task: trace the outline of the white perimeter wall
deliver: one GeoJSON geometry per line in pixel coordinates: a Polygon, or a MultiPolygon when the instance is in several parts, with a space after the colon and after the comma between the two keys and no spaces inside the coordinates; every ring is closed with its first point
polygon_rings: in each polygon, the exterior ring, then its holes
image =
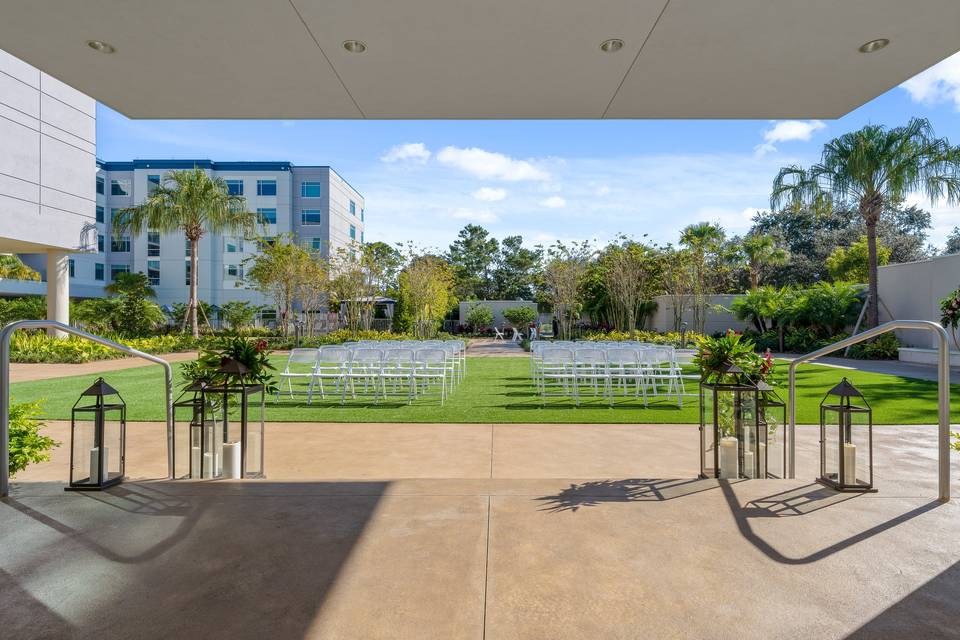
{"type": "MultiPolygon", "coordinates": [[[[705,328],[705,333],[709,335],[718,332],[723,333],[730,329],[737,331],[753,327],[747,323],[737,320],[731,313],[710,308],[707,313],[705,328]]],[[[658,307],[652,319],[652,330],[664,332],[674,330],[673,297],[666,295],[655,297],[658,307]]],[[[719,305],[728,309],[733,300],[741,296],[736,294],[708,295],[707,300],[711,306],[719,305]]],[[[694,330],[694,324],[693,311],[690,303],[687,303],[683,318],[688,324],[688,330],[694,330]]]]}
{"type": "MultiPolygon", "coordinates": [[[[940,321],[939,300],[960,286],[960,253],[919,262],[905,263],[884,266],[879,268],[878,289],[881,302],[880,313],[880,322],[892,319],[930,320],[936,322],[940,321]]],[[[898,336],[904,346],[933,348],[937,346],[934,334],[924,331],[897,331],[898,336]]]]}

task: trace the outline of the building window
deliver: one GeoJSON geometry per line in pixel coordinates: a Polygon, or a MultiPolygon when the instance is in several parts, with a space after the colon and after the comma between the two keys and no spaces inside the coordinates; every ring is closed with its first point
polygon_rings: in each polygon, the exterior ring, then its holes
{"type": "Polygon", "coordinates": [[[243,179],[226,179],[225,182],[227,187],[227,191],[229,195],[238,195],[242,196],[244,194],[243,183],[243,179]]]}
{"type": "Polygon", "coordinates": [[[154,194],[156,190],[160,187],[160,175],[147,175],[147,190],[148,196],[154,194]]]}
{"type": "Polygon", "coordinates": [[[361,217],[361,222],[364,222],[365,220],[365,209],[363,208],[361,208],[361,212],[360,219],[361,217]]]}
{"type": "Polygon", "coordinates": [[[364,244],[364,234],[363,230],[361,230],[360,235],[360,240],[361,244],[364,244]]]}
{"type": "Polygon", "coordinates": [[[121,208],[111,208],[111,224],[118,220],[120,216],[123,209],[121,208]]]}
{"type": "Polygon", "coordinates": [[[228,277],[242,279],[243,275],[243,270],[241,265],[234,264],[226,265],[226,272],[228,277]]]}
{"type": "Polygon", "coordinates": [[[111,251],[119,253],[130,252],[130,237],[127,235],[113,235],[111,241],[111,251]]]}
{"type": "Polygon", "coordinates": [[[185,256],[190,258],[191,254],[191,243],[189,239],[185,237],[185,256]]]}
{"type": "Polygon", "coordinates": [[[354,225],[350,225],[349,232],[350,238],[355,241],[356,239],[356,228],[354,225]]]}
{"type": "Polygon", "coordinates": [[[305,209],[301,211],[301,225],[317,225],[321,224],[322,213],[320,210],[310,209],[305,209]]]}
{"type": "Polygon", "coordinates": [[[96,193],[103,195],[105,191],[104,184],[105,182],[103,176],[96,176],[96,193]]]}
{"type": "Polygon", "coordinates": [[[104,281],[104,263],[95,263],[95,275],[94,277],[96,281],[104,281]]]}
{"type": "Polygon", "coordinates": [[[97,205],[96,208],[96,222],[100,223],[104,223],[104,207],[97,205]]]}
{"type": "Polygon", "coordinates": [[[301,197],[321,197],[321,182],[301,182],[301,197]]]}
{"type": "Polygon", "coordinates": [[[349,205],[349,207],[351,215],[356,216],[356,205],[354,201],[350,200],[349,205]]]}
{"type": "Polygon", "coordinates": [[[322,238],[318,237],[312,237],[311,240],[310,247],[314,250],[318,251],[322,251],[323,246],[323,242],[322,238]]]}
{"type": "Polygon", "coordinates": [[[243,252],[243,239],[238,237],[239,238],[227,238],[225,242],[226,244],[226,253],[234,253],[243,252]]]}
{"type": "Polygon", "coordinates": [[[268,247],[273,246],[275,242],[275,237],[261,237],[257,242],[258,250],[262,251],[268,247]]]}
{"type": "Polygon", "coordinates": [[[147,255],[151,257],[156,257],[160,256],[160,233],[155,231],[148,231],[147,236],[147,255]]]}
{"type": "Polygon", "coordinates": [[[115,280],[116,276],[121,273],[127,273],[130,271],[130,267],[127,265],[110,265],[111,281],[115,280]]]}
{"type": "Polygon", "coordinates": [[[126,179],[113,179],[111,182],[111,195],[116,196],[126,196],[130,195],[130,180],[126,179]]]}
{"type": "Polygon", "coordinates": [[[276,208],[257,208],[257,213],[260,224],[276,224],[276,208]]]}
{"type": "Polygon", "coordinates": [[[104,235],[102,234],[98,234],[97,239],[97,246],[99,254],[104,252],[104,235]]]}
{"type": "Polygon", "coordinates": [[[68,263],[69,275],[70,279],[75,277],[75,260],[71,258],[72,259],[68,259],[68,263]]]}
{"type": "Polygon", "coordinates": [[[192,266],[190,261],[185,261],[185,285],[189,286],[191,283],[191,266],[192,266]]]}
{"type": "Polygon", "coordinates": [[[257,196],[276,196],[277,192],[277,185],[276,180],[270,179],[266,179],[262,180],[257,180],[257,196]]]}
{"type": "Polygon", "coordinates": [[[159,286],[160,282],[160,260],[147,260],[147,274],[150,286],[159,286]]]}

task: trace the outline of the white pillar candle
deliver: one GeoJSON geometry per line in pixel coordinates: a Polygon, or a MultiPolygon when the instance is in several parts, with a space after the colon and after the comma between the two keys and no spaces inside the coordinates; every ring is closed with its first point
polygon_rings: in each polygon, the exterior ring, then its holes
{"type": "Polygon", "coordinates": [[[240,442],[223,443],[223,476],[227,478],[236,479],[241,479],[241,446],[240,442]]]}
{"type": "Polygon", "coordinates": [[[767,478],[767,447],[766,443],[760,442],[758,445],[758,451],[759,459],[760,471],[759,478],[767,478]]]}
{"type": "Polygon", "coordinates": [[[216,477],[219,465],[219,461],[214,453],[203,453],[203,476],[206,478],[216,477]]]}
{"type": "Polygon", "coordinates": [[[191,446],[191,478],[199,478],[201,471],[200,467],[202,458],[201,453],[201,448],[198,446],[191,446]]]}
{"type": "Polygon", "coordinates": [[[739,477],[738,470],[738,440],[734,437],[728,436],[720,439],[719,444],[719,453],[720,475],[720,479],[735,479],[739,477]]]}
{"type": "Polygon", "coordinates": [[[851,443],[843,443],[843,458],[844,472],[843,483],[847,485],[852,485],[856,484],[856,446],[851,443]]]}
{"type": "Polygon", "coordinates": [[[109,449],[105,447],[102,448],[102,463],[101,460],[101,448],[93,447],[90,451],[89,479],[90,483],[98,483],[99,474],[99,469],[103,468],[103,481],[108,480],[108,464],[109,449]]]}
{"type": "Polygon", "coordinates": [[[743,456],[744,457],[743,470],[743,475],[748,478],[754,478],[755,468],[754,456],[753,452],[745,448],[743,456]]]}

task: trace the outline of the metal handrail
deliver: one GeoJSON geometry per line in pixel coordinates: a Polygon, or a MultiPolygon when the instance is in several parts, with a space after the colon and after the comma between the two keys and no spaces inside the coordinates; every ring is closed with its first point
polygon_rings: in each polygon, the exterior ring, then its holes
{"type": "Polygon", "coordinates": [[[811,361],[848,346],[868,340],[897,329],[919,329],[931,331],[938,336],[938,462],[939,496],[941,501],[946,502],[950,499],[950,361],[948,336],[944,328],[935,322],[920,320],[893,320],[794,359],[789,366],[788,373],[789,457],[788,461],[789,477],[795,479],[796,453],[796,400],[795,393],[796,369],[799,364],[811,361]]]}
{"type": "Polygon", "coordinates": [[[166,390],[166,407],[168,480],[173,478],[173,374],[171,365],[161,358],[151,355],[62,323],[48,320],[23,320],[13,322],[0,329],[0,465],[0,497],[9,496],[9,446],[10,372],[10,340],[13,333],[20,329],[56,329],[91,341],[115,350],[159,364],[164,367],[166,390]]]}

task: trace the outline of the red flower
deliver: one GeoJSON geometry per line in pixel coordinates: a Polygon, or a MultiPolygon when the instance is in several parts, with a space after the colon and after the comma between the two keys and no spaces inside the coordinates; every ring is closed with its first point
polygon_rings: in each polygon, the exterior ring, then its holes
{"type": "Polygon", "coordinates": [[[261,353],[266,350],[268,345],[266,340],[259,340],[256,344],[255,349],[257,353],[261,353]]]}

